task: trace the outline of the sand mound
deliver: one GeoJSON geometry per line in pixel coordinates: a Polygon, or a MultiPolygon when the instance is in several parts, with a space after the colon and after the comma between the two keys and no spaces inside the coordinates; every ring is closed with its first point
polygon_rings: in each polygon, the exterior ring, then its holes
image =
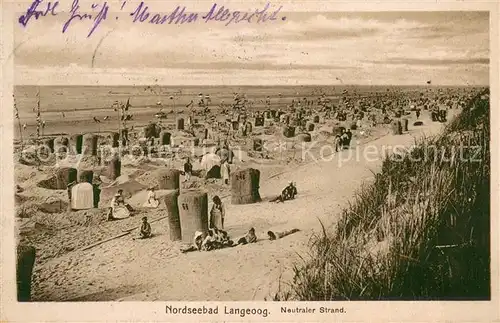
{"type": "MultiPolygon", "coordinates": [[[[148,192],[145,190],[138,192],[134,194],[127,200],[130,205],[138,207],[142,207],[145,202],[147,201],[148,192]]],[[[174,191],[175,190],[157,190],[155,191],[156,197],[160,202],[159,208],[163,208],[164,206],[163,197],[168,194],[174,191]]],[[[150,209],[153,210],[155,209],[150,209]]]]}
{"type": "Polygon", "coordinates": [[[61,213],[66,211],[68,207],[68,202],[62,199],[54,197],[49,197],[45,202],[40,204],[38,207],[39,210],[45,213],[61,213]]]}
{"type": "Polygon", "coordinates": [[[48,177],[42,180],[37,183],[37,186],[41,188],[53,190],[57,190],[57,180],[55,176],[46,176],[48,177]]]}
{"type": "Polygon", "coordinates": [[[147,187],[154,186],[158,185],[156,176],[155,171],[151,170],[153,171],[147,171],[142,174],[135,179],[137,182],[147,187]]]}
{"type": "Polygon", "coordinates": [[[119,184],[105,187],[101,187],[102,191],[101,192],[101,198],[100,202],[107,206],[109,202],[116,192],[120,189],[122,189],[126,198],[129,198],[138,192],[143,191],[141,190],[146,190],[148,186],[140,183],[134,180],[130,180],[132,181],[127,181],[119,184]]]}

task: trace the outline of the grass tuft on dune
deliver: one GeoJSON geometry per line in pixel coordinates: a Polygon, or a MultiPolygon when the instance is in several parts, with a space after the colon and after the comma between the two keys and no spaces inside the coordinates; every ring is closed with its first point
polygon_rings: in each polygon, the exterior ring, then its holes
{"type": "Polygon", "coordinates": [[[375,175],[375,181],[361,188],[348,208],[344,210],[340,220],[332,233],[323,228],[323,232],[311,238],[311,253],[294,267],[294,279],[286,285],[281,284],[273,299],[277,301],[301,300],[306,301],[351,300],[417,300],[490,299],[490,149],[489,96],[487,91],[472,99],[462,113],[449,123],[443,133],[436,137],[419,140],[413,149],[403,154],[389,156],[384,160],[381,172],[375,175]]]}

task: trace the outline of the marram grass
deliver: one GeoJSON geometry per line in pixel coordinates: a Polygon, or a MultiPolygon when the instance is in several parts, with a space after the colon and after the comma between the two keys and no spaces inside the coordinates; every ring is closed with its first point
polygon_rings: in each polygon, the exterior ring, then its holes
{"type": "Polygon", "coordinates": [[[442,134],[434,138],[420,139],[409,154],[386,158],[383,163],[382,171],[376,175],[373,183],[362,187],[349,207],[344,210],[334,231],[329,233],[324,227],[321,233],[312,237],[310,254],[294,267],[294,280],[282,285],[272,298],[278,301],[294,300],[313,301],[338,300],[351,300],[486,299],[490,299],[490,192],[489,99],[478,94],[469,104],[447,127],[442,134]]]}

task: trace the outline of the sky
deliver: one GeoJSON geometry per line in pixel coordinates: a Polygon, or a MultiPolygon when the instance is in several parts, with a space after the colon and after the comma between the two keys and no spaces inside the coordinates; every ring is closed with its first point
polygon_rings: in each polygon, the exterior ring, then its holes
{"type": "MultiPolygon", "coordinates": [[[[487,85],[489,81],[489,16],[487,12],[323,12],[287,12],[283,8],[277,16],[286,18],[262,24],[239,23],[226,26],[219,22],[204,23],[200,21],[186,25],[159,25],[132,23],[129,14],[111,14],[115,19],[107,18],[90,38],[86,38],[92,23],[73,21],[66,33],[60,32],[69,13],[60,13],[56,16],[31,21],[27,27],[16,24],[14,34],[15,84],[20,85],[130,85],[137,84],[188,85],[303,85],[308,84],[328,85],[351,84],[374,85],[424,85],[430,79],[434,85],[487,85]]],[[[176,6],[161,6],[159,2],[152,2],[151,12],[170,12],[176,6]]],[[[127,3],[124,12],[132,12],[138,3],[127,3]]]]}

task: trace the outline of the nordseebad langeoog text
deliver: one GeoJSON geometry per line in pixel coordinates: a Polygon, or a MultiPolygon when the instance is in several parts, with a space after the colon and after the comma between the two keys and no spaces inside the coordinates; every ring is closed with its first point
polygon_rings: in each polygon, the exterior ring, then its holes
{"type": "Polygon", "coordinates": [[[106,1],[100,3],[80,4],[79,0],[74,0],[64,8],[65,4],[59,1],[34,0],[18,20],[21,26],[26,27],[34,21],[49,16],[66,15],[62,29],[62,33],[66,32],[71,26],[79,22],[90,22],[88,37],[92,35],[105,20],[118,20],[124,17],[118,13],[124,13],[127,21],[137,24],[145,23],[155,25],[174,24],[215,23],[221,23],[226,26],[233,24],[250,23],[261,24],[280,20],[285,21],[286,17],[280,14],[282,6],[274,6],[267,2],[263,7],[247,11],[234,10],[214,2],[206,13],[190,12],[185,6],[179,5],[172,10],[161,8],[155,12],[144,0],[137,4],[127,3],[127,0],[122,0],[116,8],[106,1]]]}

